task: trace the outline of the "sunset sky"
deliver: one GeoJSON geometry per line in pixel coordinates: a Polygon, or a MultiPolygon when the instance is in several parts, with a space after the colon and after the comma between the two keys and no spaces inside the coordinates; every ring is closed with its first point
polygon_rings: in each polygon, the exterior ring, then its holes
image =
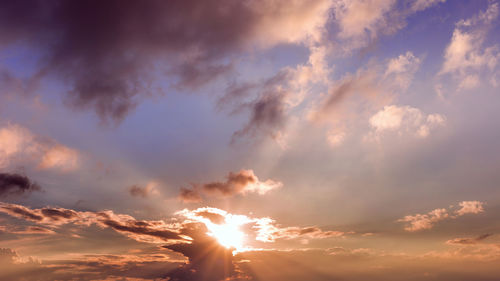
{"type": "Polygon", "coordinates": [[[0,0],[0,280],[48,280],[293,281],[499,281],[500,271],[500,3],[490,0],[121,0],[0,0]]]}

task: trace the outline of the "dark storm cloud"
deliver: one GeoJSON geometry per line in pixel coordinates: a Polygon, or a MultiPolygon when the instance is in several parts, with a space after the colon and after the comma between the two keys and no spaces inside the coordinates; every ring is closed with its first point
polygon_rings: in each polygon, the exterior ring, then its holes
{"type": "MultiPolygon", "coordinates": [[[[306,29],[319,20],[314,15],[328,8],[329,3],[323,0],[311,1],[276,1],[271,4],[265,1],[198,0],[173,0],[169,1],[153,0],[143,1],[119,0],[76,0],[72,1],[54,0],[21,0],[17,1],[0,1],[0,48],[17,44],[25,45],[40,57],[36,77],[51,77],[66,83],[68,88],[67,103],[80,108],[92,108],[104,120],[121,120],[135,107],[143,96],[154,93],[160,87],[152,86],[156,80],[155,74],[165,73],[173,85],[184,88],[198,87],[231,70],[232,56],[244,50],[250,50],[254,45],[271,45],[281,42],[298,41],[313,30],[306,29]],[[272,31],[282,24],[286,27],[289,22],[294,22],[300,29],[278,33],[272,31]],[[261,41],[266,37],[266,44],[261,41]]],[[[263,111],[268,111],[261,105],[263,111]]]]}
{"type": "Polygon", "coordinates": [[[41,187],[37,183],[33,182],[27,177],[23,175],[12,173],[14,174],[8,173],[0,173],[0,197],[6,197],[10,195],[19,195],[30,192],[35,191],[40,191],[41,187]]]}

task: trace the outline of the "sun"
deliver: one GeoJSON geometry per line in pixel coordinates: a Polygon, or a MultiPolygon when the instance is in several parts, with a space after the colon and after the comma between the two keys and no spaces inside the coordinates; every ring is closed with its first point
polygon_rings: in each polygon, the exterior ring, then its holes
{"type": "Polygon", "coordinates": [[[209,235],[213,236],[221,245],[227,248],[233,248],[237,250],[242,249],[245,236],[245,234],[239,229],[239,225],[226,223],[220,225],[214,224],[209,227],[209,235]]]}
{"type": "Polygon", "coordinates": [[[227,215],[224,222],[225,223],[217,224],[211,222],[205,223],[209,231],[207,234],[213,237],[217,240],[219,244],[229,249],[235,249],[238,253],[244,249],[244,245],[246,234],[241,230],[241,226],[247,222],[247,218],[243,216],[227,215]]]}

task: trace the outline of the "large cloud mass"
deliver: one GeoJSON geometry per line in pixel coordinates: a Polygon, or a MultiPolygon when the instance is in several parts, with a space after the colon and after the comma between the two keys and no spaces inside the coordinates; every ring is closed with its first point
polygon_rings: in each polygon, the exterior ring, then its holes
{"type": "MultiPolygon", "coordinates": [[[[141,2],[131,1],[67,1],[53,0],[49,1],[24,0],[20,1],[3,1],[0,7],[0,48],[23,43],[40,55],[39,68],[32,79],[50,76],[67,83],[67,101],[74,106],[93,108],[103,120],[120,120],[138,103],[140,97],[154,92],[152,86],[158,73],[169,73],[171,85],[187,88],[198,87],[230,69],[232,56],[243,51],[249,51],[254,48],[268,48],[280,43],[296,43],[319,37],[323,26],[328,17],[327,12],[331,4],[328,0],[296,1],[194,1],[190,0],[160,1],[154,0],[141,2]]],[[[4,78],[11,81],[15,78],[5,72],[4,78]]]]}

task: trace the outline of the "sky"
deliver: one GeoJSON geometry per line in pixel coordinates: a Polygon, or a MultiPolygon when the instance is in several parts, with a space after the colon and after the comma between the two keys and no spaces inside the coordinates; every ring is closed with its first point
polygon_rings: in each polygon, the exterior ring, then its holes
{"type": "Polygon", "coordinates": [[[103,0],[0,1],[0,280],[74,280],[267,281],[339,280],[348,281],[494,281],[500,276],[500,150],[498,146],[500,135],[500,3],[493,0],[204,0],[103,0]]]}

